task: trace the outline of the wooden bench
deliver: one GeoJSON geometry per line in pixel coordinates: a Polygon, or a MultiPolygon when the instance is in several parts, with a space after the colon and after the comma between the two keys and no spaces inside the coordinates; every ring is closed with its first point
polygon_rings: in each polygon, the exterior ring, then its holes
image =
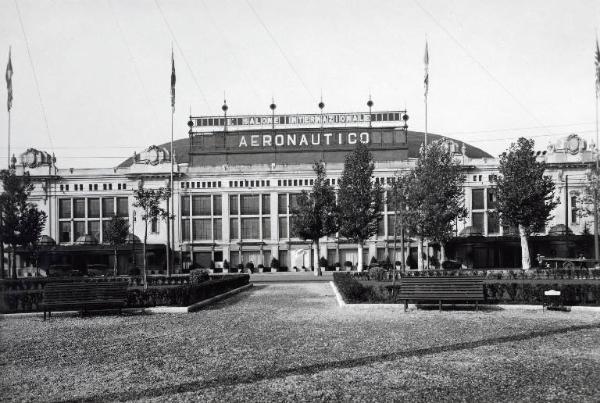
{"type": "Polygon", "coordinates": [[[52,310],[77,310],[81,311],[82,315],[86,312],[94,310],[113,309],[119,309],[119,313],[126,304],[127,296],[127,282],[119,281],[115,282],[59,282],[46,284],[43,290],[42,306],[44,310],[44,321],[46,318],[47,311],[50,318],[52,310]]]}
{"type": "Polygon", "coordinates": [[[405,301],[405,311],[408,307],[408,301],[438,301],[440,312],[442,308],[442,302],[447,301],[454,303],[459,302],[474,301],[478,310],[478,301],[484,301],[483,279],[478,277],[407,277],[401,279],[400,290],[398,298],[405,301]]]}

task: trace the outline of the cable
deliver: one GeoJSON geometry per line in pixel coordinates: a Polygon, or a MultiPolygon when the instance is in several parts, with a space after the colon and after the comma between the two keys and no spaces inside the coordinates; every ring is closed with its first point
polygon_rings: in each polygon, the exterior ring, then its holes
{"type": "Polygon", "coordinates": [[[249,1],[250,0],[246,0],[246,3],[253,13],[268,35],[275,44],[278,49],[283,57],[286,61],[296,76],[307,92],[311,98],[313,101],[314,99],[316,103],[317,98],[313,96],[310,90],[285,53],[273,35],[257,13],[249,1]]]}
{"type": "Polygon", "coordinates": [[[158,115],[152,102],[151,101],[145,86],[141,78],[140,72],[128,42],[125,36],[111,0],[107,0],[107,2],[121,38],[129,55],[130,61],[133,65],[134,71],[139,83],[146,101],[151,109],[157,124],[157,127],[159,122],[158,115]]]}
{"type": "MultiPolygon", "coordinates": [[[[433,15],[420,4],[418,0],[413,0],[416,5],[426,14],[430,17],[433,22],[450,37],[451,40],[455,42],[465,53],[469,57],[495,82],[528,114],[532,117],[535,122],[543,128],[548,129],[548,126],[541,123],[537,117],[515,96],[480,62],[469,52],[467,48],[463,45],[442,25],[437,21],[433,15]]],[[[549,129],[547,133],[552,133],[549,129]]]]}
{"type": "Polygon", "coordinates": [[[168,29],[175,44],[180,53],[182,58],[188,69],[192,77],[192,78],[196,85],[198,90],[202,96],[207,106],[207,108],[210,114],[213,114],[211,106],[206,96],[202,90],[194,73],[180,45],[175,36],[173,31],[166,18],[158,2],[158,0],[154,0],[157,7],[167,28],[168,29]]]}
{"type": "Polygon", "coordinates": [[[32,57],[27,36],[25,30],[17,0],[14,0],[15,5],[17,12],[20,24],[25,41],[29,60],[31,66],[39,101],[41,106],[43,116],[47,134],[51,150],[54,154],[54,148],[52,138],[50,132],[46,111],[42,98],[41,94],[38,80],[32,57]]]}

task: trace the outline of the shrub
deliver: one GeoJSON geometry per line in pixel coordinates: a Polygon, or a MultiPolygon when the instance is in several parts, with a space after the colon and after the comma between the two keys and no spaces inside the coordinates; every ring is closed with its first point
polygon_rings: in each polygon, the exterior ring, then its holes
{"type": "Polygon", "coordinates": [[[223,269],[225,270],[229,270],[230,266],[229,262],[225,259],[223,262],[223,269]]]}
{"type": "Polygon", "coordinates": [[[367,294],[367,289],[350,275],[346,273],[340,273],[336,272],[333,276],[334,282],[342,297],[346,303],[357,303],[364,302],[368,301],[367,294]]]}
{"type": "Polygon", "coordinates": [[[451,260],[447,260],[443,262],[441,266],[443,270],[457,270],[461,268],[463,266],[459,262],[451,260]]]}
{"type": "Polygon", "coordinates": [[[260,264],[256,267],[258,267],[258,269],[264,269],[264,265],[262,264],[260,264]]]}
{"type": "Polygon", "coordinates": [[[328,265],[327,259],[325,257],[321,257],[319,260],[319,266],[322,267],[326,268],[328,265]]]}
{"type": "Polygon", "coordinates": [[[238,273],[242,273],[244,268],[244,265],[241,263],[240,262],[237,266],[237,271],[238,273]]]}
{"type": "Polygon", "coordinates": [[[252,273],[254,269],[254,263],[252,262],[247,262],[245,266],[245,267],[249,273],[252,273]]]}
{"type": "Polygon", "coordinates": [[[193,284],[197,284],[210,280],[210,278],[208,270],[204,269],[195,269],[190,271],[190,283],[193,284]]]}
{"type": "Polygon", "coordinates": [[[369,279],[379,281],[383,281],[387,280],[388,276],[388,272],[382,267],[374,266],[368,271],[369,279]]]}
{"type": "Polygon", "coordinates": [[[371,261],[370,259],[370,264],[371,266],[378,265],[378,260],[374,257],[376,256],[372,256],[371,261]]]}
{"type": "Polygon", "coordinates": [[[352,262],[349,261],[345,261],[344,264],[345,267],[347,267],[351,268],[352,266],[352,262]]]}
{"type": "Polygon", "coordinates": [[[280,264],[277,258],[272,258],[271,262],[270,267],[275,269],[279,269],[280,265],[280,264]]]}

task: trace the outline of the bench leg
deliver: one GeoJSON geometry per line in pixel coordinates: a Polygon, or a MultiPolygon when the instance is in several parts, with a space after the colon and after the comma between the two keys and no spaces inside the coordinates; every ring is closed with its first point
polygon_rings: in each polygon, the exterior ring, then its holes
{"type": "Polygon", "coordinates": [[[476,309],[477,312],[478,310],[478,301],[475,301],[476,309]]]}
{"type": "Polygon", "coordinates": [[[441,313],[442,309],[442,302],[443,301],[439,300],[439,310],[441,313]]]}
{"type": "Polygon", "coordinates": [[[404,308],[405,312],[408,310],[408,300],[405,300],[404,308]]]}
{"type": "Polygon", "coordinates": [[[43,319],[45,322],[46,318],[46,310],[44,310],[43,315],[43,319]]]}

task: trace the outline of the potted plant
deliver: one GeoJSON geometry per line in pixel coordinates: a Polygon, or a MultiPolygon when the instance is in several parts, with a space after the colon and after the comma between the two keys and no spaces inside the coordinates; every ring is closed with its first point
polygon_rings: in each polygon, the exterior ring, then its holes
{"type": "Polygon", "coordinates": [[[212,274],[215,272],[215,262],[211,260],[209,267],[209,273],[212,274]]]}
{"type": "Polygon", "coordinates": [[[263,264],[259,264],[257,268],[258,268],[258,273],[263,273],[264,271],[264,266],[263,264]]]}
{"type": "Polygon", "coordinates": [[[319,264],[321,272],[326,271],[327,269],[328,263],[326,258],[325,257],[321,257],[319,260],[319,264]]]}
{"type": "Polygon", "coordinates": [[[278,259],[274,258],[272,258],[270,266],[271,270],[271,272],[277,272],[280,266],[279,263],[278,259]]]}
{"type": "Polygon", "coordinates": [[[254,263],[250,261],[246,263],[245,268],[247,273],[253,273],[254,267],[254,263]]]}
{"type": "Polygon", "coordinates": [[[352,267],[352,262],[349,261],[345,261],[344,264],[345,271],[351,271],[352,267]]]}
{"type": "Polygon", "coordinates": [[[229,273],[230,266],[228,261],[225,259],[223,262],[223,273],[229,273]]]}
{"type": "Polygon", "coordinates": [[[237,268],[235,272],[238,273],[242,273],[244,269],[244,265],[241,263],[240,262],[237,266],[237,268]]]}

